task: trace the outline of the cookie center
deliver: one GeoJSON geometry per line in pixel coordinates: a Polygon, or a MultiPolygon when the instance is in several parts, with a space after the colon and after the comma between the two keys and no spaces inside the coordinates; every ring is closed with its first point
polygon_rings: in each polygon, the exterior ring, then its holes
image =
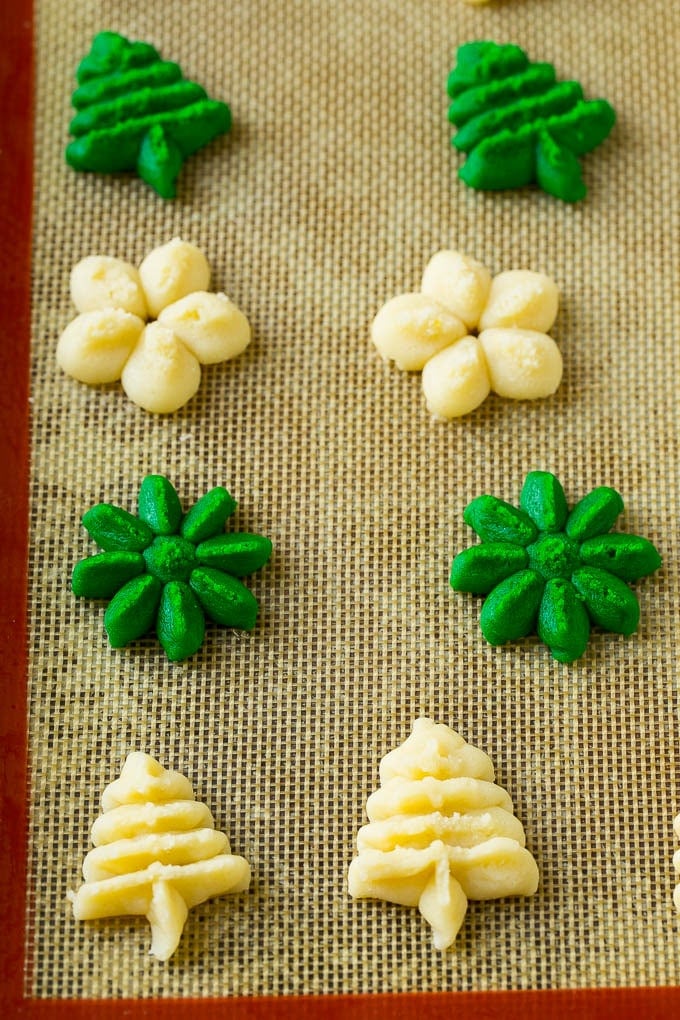
{"type": "Polygon", "coordinates": [[[546,579],[557,578],[569,578],[579,564],[578,551],[578,544],[563,534],[547,534],[542,536],[534,543],[528,547],[530,565],[546,579]]]}
{"type": "Polygon", "coordinates": [[[178,580],[187,580],[191,572],[197,564],[195,549],[191,543],[179,536],[159,536],[153,542],[143,553],[147,566],[148,572],[163,582],[178,580]]]}

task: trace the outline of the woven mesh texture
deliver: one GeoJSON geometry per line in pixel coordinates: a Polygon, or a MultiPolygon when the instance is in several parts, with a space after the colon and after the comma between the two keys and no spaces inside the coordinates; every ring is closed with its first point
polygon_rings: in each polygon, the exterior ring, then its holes
{"type": "Polygon", "coordinates": [[[680,938],[672,898],[673,815],[680,810],[678,731],[678,410],[680,312],[677,132],[677,13],[663,0],[507,0],[476,9],[456,0],[97,2],[38,0],[33,324],[30,603],[30,828],[26,988],[34,997],[188,996],[680,984],[680,938]],[[345,876],[381,755],[405,738],[419,713],[447,723],[490,754],[540,867],[541,886],[533,899],[473,903],[452,952],[438,954],[419,911],[348,897],[345,876]],[[451,556],[476,540],[461,518],[465,504],[484,491],[516,503],[527,470],[553,470],[573,503],[599,483],[618,488],[627,506],[617,528],[649,537],[664,555],[664,569],[635,586],[643,609],[639,631],[629,639],[597,632],[579,663],[559,666],[535,637],[494,650],[478,631],[480,600],[449,590],[451,556]],[[250,634],[211,627],[202,651],[182,665],[169,664],[153,636],[117,652],[105,640],[102,605],[72,597],[68,582],[74,562],[96,550],[79,523],[82,512],[102,500],[132,509],[146,473],[167,474],[187,508],[212,485],[225,485],[239,501],[235,526],[271,537],[275,556],[248,584],[262,603],[257,628],[250,634]],[[255,339],[241,358],[206,369],[198,396],[172,417],[152,417],[129,402],[118,385],[93,389],[65,377],[54,364],[57,336],[74,315],[67,284],[71,267],[85,254],[112,254],[135,262],[176,234],[202,247],[211,263],[214,289],[226,291],[251,319],[255,339]],[[418,379],[384,364],[368,341],[370,321],[385,299],[416,287],[429,256],[441,247],[458,247],[497,271],[522,267],[549,272],[561,286],[561,308],[553,332],[566,362],[563,384],[552,399],[523,404],[491,397],[472,415],[447,425],[431,421],[418,379]],[[65,893],[77,886],[101,792],[132,749],[144,750],[187,775],[255,876],[249,893],[211,901],[191,911],[178,951],[167,965],[148,956],[149,925],[141,918],[75,923],[65,893]],[[493,194],[468,190],[456,177],[461,158],[451,149],[445,83],[458,44],[476,37],[516,42],[617,109],[613,135],[583,162],[589,197],[572,207],[533,189],[493,194]],[[107,28],[151,43],[234,112],[234,130],[186,162],[175,202],[164,202],[135,176],[75,174],[63,161],[75,69],[97,31],[107,28]]]}

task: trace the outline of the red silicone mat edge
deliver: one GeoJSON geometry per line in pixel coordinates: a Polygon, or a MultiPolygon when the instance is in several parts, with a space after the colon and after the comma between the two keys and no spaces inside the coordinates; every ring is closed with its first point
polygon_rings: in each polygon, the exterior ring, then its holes
{"type": "Polygon", "coordinates": [[[2,188],[0,194],[0,305],[4,313],[8,341],[15,355],[6,362],[4,386],[0,387],[0,427],[5,465],[0,481],[0,517],[3,523],[0,599],[0,659],[5,687],[0,703],[0,919],[0,1003],[8,1017],[83,1018],[172,1018],[176,1020],[229,1016],[230,1020],[278,1020],[294,1016],[303,1020],[403,1020],[414,1016],[421,1020],[546,1020],[640,1020],[661,1020],[680,1015],[680,987],[387,994],[220,999],[88,1000],[31,999],[24,995],[24,974],[28,966],[25,942],[25,906],[28,782],[26,727],[27,633],[26,596],[30,443],[29,369],[33,166],[33,9],[25,0],[6,0],[0,30],[0,156],[2,160],[2,188]]]}

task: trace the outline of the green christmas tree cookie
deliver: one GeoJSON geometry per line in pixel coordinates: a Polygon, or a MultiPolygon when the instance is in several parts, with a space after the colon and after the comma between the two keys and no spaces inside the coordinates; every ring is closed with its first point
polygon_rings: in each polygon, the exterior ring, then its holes
{"type": "Polygon", "coordinates": [[[176,490],[164,476],[150,474],[142,482],[138,502],[138,516],[108,503],[97,504],[83,515],[82,524],[103,552],[78,562],[73,570],[72,587],[75,596],[110,600],[103,619],[111,647],[121,648],[154,628],[170,661],[183,660],[196,652],[203,642],[206,616],[220,625],[249,630],[254,629],[259,603],[240,579],[260,569],[270,558],[273,543],[267,538],[252,533],[224,533],[225,523],[238,505],[226,489],[215,486],[184,515],[176,490]]]}
{"type": "Polygon", "coordinates": [[[176,180],[184,161],[192,154],[231,127],[231,112],[225,103],[209,99],[201,86],[185,79],[178,64],[162,60],[154,46],[141,42],[131,42],[115,32],[102,32],[94,37],[90,52],[77,69],[78,86],[71,100],[77,112],[69,127],[74,139],[66,148],[66,162],[76,170],[109,173],[133,170],[165,199],[176,195],[176,180]]]}
{"type": "Polygon", "coordinates": [[[479,621],[485,640],[496,646],[536,632],[559,662],[571,662],[584,654],[593,624],[609,631],[629,635],[637,629],[640,611],[637,599],[629,584],[661,567],[661,557],[652,543],[639,536],[609,532],[624,507],[620,494],[610,487],[596,487],[570,510],[559,479],[547,472],[533,471],[525,479],[518,508],[489,494],[477,497],[465,508],[464,519],[480,537],[482,543],[460,552],[453,561],[449,580],[453,589],[486,596],[479,621]]]}
{"type": "Polygon", "coordinates": [[[449,119],[458,129],[451,143],[468,156],[458,175],[471,187],[490,190],[520,187],[535,182],[545,191],[565,201],[576,202],[586,195],[578,157],[592,150],[606,138],[615,123],[615,112],[605,99],[585,100],[580,83],[573,81],[557,82],[554,66],[546,63],[532,63],[517,45],[502,45],[488,41],[474,41],[458,47],[456,66],[448,77],[447,90],[450,97],[449,119]]]}

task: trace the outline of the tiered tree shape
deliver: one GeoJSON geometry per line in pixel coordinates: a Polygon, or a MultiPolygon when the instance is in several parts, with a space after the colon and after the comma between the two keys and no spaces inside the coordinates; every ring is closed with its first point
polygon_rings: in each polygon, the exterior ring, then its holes
{"type": "Polygon", "coordinates": [[[231,112],[225,103],[209,99],[201,85],[184,79],[180,66],[163,60],[153,46],[143,42],[132,42],[115,32],[102,32],[94,37],[90,53],[79,65],[77,72],[78,87],[73,94],[72,102],[77,112],[69,127],[74,139],[66,148],[66,160],[75,170],[108,173],[134,170],[165,199],[176,195],[176,179],[186,158],[231,127],[231,112]]]}
{"type": "Polygon", "coordinates": [[[176,950],[190,908],[210,898],[247,889],[250,883],[250,867],[244,858],[231,853],[227,835],[215,830],[213,817],[205,805],[196,801],[190,782],[179,773],[167,770],[148,754],[133,751],[127,758],[119,778],[106,788],[102,797],[103,814],[95,821],[92,830],[93,849],[86,856],[83,867],[85,882],[76,893],[69,893],[76,919],[83,920],[125,915],[146,915],[152,930],[151,954],[166,961],[176,950]]]}
{"type": "Polygon", "coordinates": [[[452,144],[468,156],[458,175],[468,184],[479,189],[506,189],[537,182],[543,190],[570,203],[583,198],[586,193],[578,157],[592,150],[606,138],[615,123],[615,112],[605,99],[585,100],[582,88],[577,81],[556,82],[555,68],[551,64],[530,62],[525,52],[516,45],[502,45],[488,41],[474,41],[458,47],[456,66],[448,77],[447,89],[450,97],[449,120],[459,128],[452,144]]]}
{"type": "Polygon", "coordinates": [[[453,943],[462,924],[469,900],[532,895],[538,886],[538,867],[526,847],[524,829],[513,813],[513,804],[507,792],[494,783],[494,770],[490,758],[447,726],[424,717],[416,719],[409,739],[382,759],[380,766],[381,788],[369,797],[366,808],[370,823],[359,830],[357,841],[358,854],[349,868],[349,892],[352,897],[373,897],[408,906],[416,906],[432,927],[435,947],[443,951],[453,943]]]}

